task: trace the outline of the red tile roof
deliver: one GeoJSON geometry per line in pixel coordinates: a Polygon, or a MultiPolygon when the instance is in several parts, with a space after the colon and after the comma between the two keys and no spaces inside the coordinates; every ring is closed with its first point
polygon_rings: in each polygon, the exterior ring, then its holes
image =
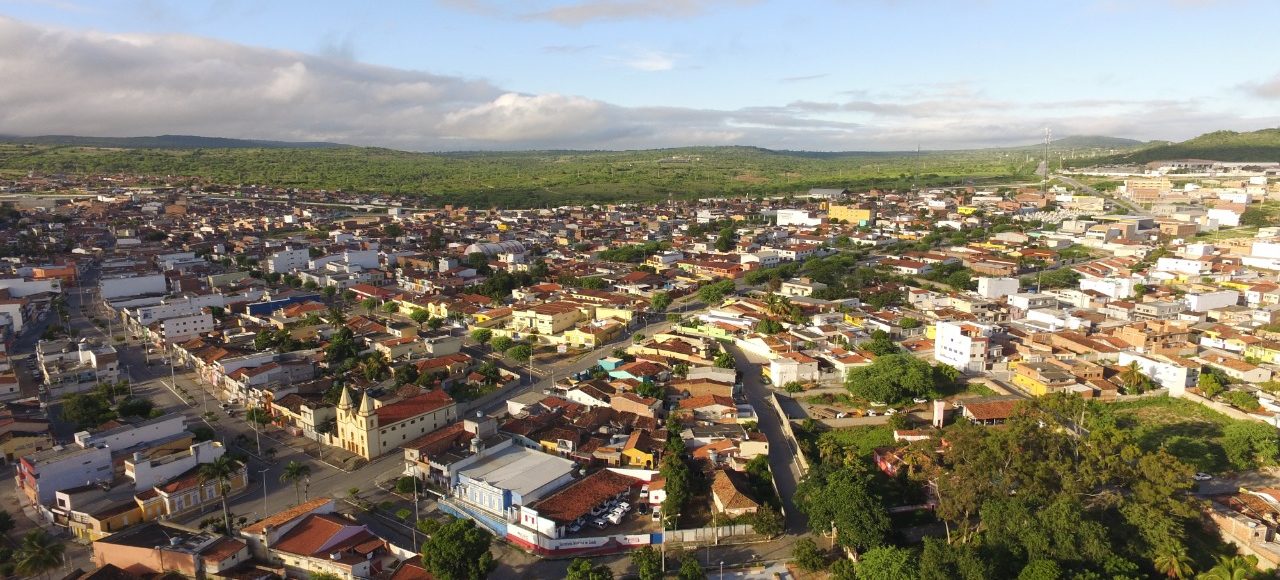
{"type": "Polygon", "coordinates": [[[638,484],[641,480],[608,470],[603,470],[586,477],[535,503],[531,506],[540,516],[565,525],[588,513],[591,509],[617,494],[638,484]]]}
{"type": "Polygon", "coordinates": [[[309,513],[335,500],[331,498],[322,497],[312,499],[297,506],[275,514],[241,528],[242,533],[261,535],[267,526],[277,527],[294,519],[309,513]]]}
{"type": "Polygon", "coordinates": [[[403,400],[376,408],[374,412],[379,421],[379,426],[383,427],[444,408],[454,404],[453,399],[441,389],[437,389],[422,395],[403,400]]]}

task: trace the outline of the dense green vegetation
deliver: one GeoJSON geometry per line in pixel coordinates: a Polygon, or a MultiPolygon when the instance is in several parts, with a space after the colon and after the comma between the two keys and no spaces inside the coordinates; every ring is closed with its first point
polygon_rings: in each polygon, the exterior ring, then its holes
{"type": "Polygon", "coordinates": [[[279,187],[422,195],[427,202],[524,207],[557,204],[653,200],[657,196],[757,195],[807,191],[810,187],[905,188],[914,183],[925,185],[960,184],[982,179],[1029,175],[1035,165],[1024,156],[992,151],[967,151],[924,153],[814,153],[775,151],[750,147],[703,147],[634,151],[563,151],[416,153],[377,148],[278,148],[134,149],[0,143],[0,172],[18,174],[33,170],[50,173],[131,173],[158,176],[188,176],[223,184],[267,184],[279,187]]]}
{"type": "Polygon", "coordinates": [[[1086,166],[1100,164],[1127,164],[1179,159],[1200,159],[1220,161],[1280,161],[1280,127],[1250,132],[1219,131],[1205,134],[1183,142],[1153,146],[1122,154],[1088,160],[1068,160],[1068,166],[1086,166]]]}
{"type": "MultiPolygon", "coordinates": [[[[1201,526],[1196,500],[1190,496],[1192,468],[1160,444],[1171,432],[1129,420],[1136,413],[1166,427],[1176,423],[1182,401],[1146,400],[1107,407],[1066,395],[1054,395],[1023,403],[1004,427],[994,429],[960,422],[944,430],[949,447],[942,453],[936,439],[898,446],[902,467],[894,479],[874,470],[870,455],[875,448],[893,445],[888,426],[829,431],[810,438],[817,425],[801,426],[802,446],[815,465],[795,494],[796,505],[808,515],[811,531],[828,535],[836,528],[835,544],[864,554],[856,565],[827,551],[826,543],[796,547],[806,569],[828,568],[833,578],[983,579],[988,578],[1111,578],[1192,577],[1197,571],[1216,574],[1235,563],[1233,547],[1221,543],[1201,526]],[[922,548],[890,529],[885,508],[915,502],[910,488],[920,489],[927,481],[936,483],[936,516],[945,526],[945,538],[927,537],[922,548]]],[[[1261,464],[1263,455],[1273,454],[1274,428],[1266,441],[1246,434],[1220,436],[1250,441],[1238,449],[1257,456],[1244,458],[1261,464]]],[[[1208,410],[1190,414],[1224,430],[1236,430],[1235,423],[1208,410]]]]}

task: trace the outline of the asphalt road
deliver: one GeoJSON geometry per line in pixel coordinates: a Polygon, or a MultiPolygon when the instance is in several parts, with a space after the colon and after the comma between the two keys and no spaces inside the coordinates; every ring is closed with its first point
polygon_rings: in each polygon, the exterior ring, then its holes
{"type": "Polygon", "coordinates": [[[796,460],[792,441],[787,438],[782,428],[782,420],[769,400],[774,395],[769,387],[764,384],[758,363],[752,361],[741,349],[731,345],[725,345],[726,349],[735,356],[736,367],[742,375],[743,389],[748,401],[756,411],[758,425],[769,441],[769,464],[783,505],[787,534],[804,534],[807,530],[807,518],[796,507],[792,499],[801,477],[796,460]]]}

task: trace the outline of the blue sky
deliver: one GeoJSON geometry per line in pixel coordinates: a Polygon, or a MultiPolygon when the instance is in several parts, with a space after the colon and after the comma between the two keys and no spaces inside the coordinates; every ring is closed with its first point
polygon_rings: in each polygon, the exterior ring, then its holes
{"type": "Polygon", "coordinates": [[[14,80],[0,87],[0,133],[126,135],[181,133],[268,139],[318,139],[412,149],[624,148],[732,144],[823,150],[971,147],[1031,143],[1046,125],[1058,135],[1099,134],[1146,139],[1183,139],[1216,129],[1251,130],[1280,124],[1280,41],[1265,25],[1280,20],[1280,2],[1265,0],[1091,0],[1034,2],[990,0],[543,0],[426,0],[403,2],[0,0],[0,77],[14,80]]]}

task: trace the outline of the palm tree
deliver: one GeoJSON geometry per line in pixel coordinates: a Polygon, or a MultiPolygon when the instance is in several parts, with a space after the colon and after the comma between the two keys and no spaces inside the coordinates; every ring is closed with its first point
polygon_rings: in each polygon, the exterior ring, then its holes
{"type": "Polygon", "coordinates": [[[1197,576],[1197,580],[1248,580],[1256,576],[1258,560],[1256,556],[1249,555],[1247,556],[1221,556],[1217,557],[1215,566],[1206,572],[1197,576]]]}
{"type": "Polygon", "coordinates": [[[1180,545],[1161,547],[1157,552],[1153,560],[1156,570],[1164,574],[1171,579],[1184,579],[1190,577],[1193,572],[1191,565],[1191,560],[1188,556],[1185,548],[1180,545]]]}
{"type": "Polygon", "coordinates": [[[280,478],[281,483],[291,483],[295,488],[295,494],[300,505],[302,501],[299,485],[305,479],[309,478],[311,473],[311,469],[309,465],[300,463],[296,461],[291,461],[285,466],[280,478]]]}
{"type": "Polygon", "coordinates": [[[63,564],[65,545],[42,530],[37,529],[25,535],[20,546],[14,555],[15,561],[15,571],[22,575],[30,577],[37,575],[46,576],[48,572],[57,568],[63,564]]]}
{"type": "Polygon", "coordinates": [[[360,373],[367,379],[371,381],[377,381],[385,377],[390,368],[389,362],[382,353],[373,353],[360,361],[359,365],[360,373]]]}
{"type": "Polygon", "coordinates": [[[1142,372],[1136,361],[1132,361],[1119,376],[1127,394],[1141,393],[1141,388],[1147,378],[1142,372]]]}
{"type": "Polygon", "coordinates": [[[212,481],[217,483],[219,495],[222,505],[224,520],[225,532],[230,533],[232,528],[230,526],[230,516],[226,499],[226,494],[230,487],[230,482],[239,470],[239,463],[224,455],[209,463],[201,464],[198,473],[198,479],[202,486],[208,482],[212,481]]]}

